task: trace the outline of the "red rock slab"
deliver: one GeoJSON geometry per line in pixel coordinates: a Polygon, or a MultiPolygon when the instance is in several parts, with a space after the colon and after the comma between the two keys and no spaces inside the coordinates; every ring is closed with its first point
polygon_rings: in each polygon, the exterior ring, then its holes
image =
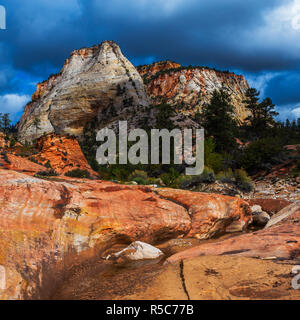
{"type": "Polygon", "coordinates": [[[261,206],[262,210],[272,215],[277,213],[283,209],[293,203],[291,202],[286,200],[278,199],[252,199],[248,200],[250,206],[257,205],[261,206]]]}
{"type": "Polygon", "coordinates": [[[7,157],[9,162],[7,162],[0,157],[0,163],[2,164],[2,168],[6,168],[7,169],[25,173],[31,175],[33,175],[40,171],[44,171],[47,169],[43,166],[35,163],[27,159],[13,154],[7,153],[7,157]]]}
{"type": "Polygon", "coordinates": [[[234,255],[248,257],[276,259],[300,260],[300,203],[295,203],[284,209],[272,218],[267,225],[265,229],[252,233],[242,235],[229,239],[215,243],[201,245],[171,256],[167,261],[172,263],[181,260],[201,256],[212,255],[234,255]]]}
{"type": "Polygon", "coordinates": [[[252,219],[248,203],[240,198],[215,194],[211,194],[171,189],[157,189],[156,191],[160,196],[183,206],[188,210],[192,221],[192,227],[186,237],[194,237],[200,239],[206,239],[220,235],[228,230],[233,231],[240,231],[245,230],[252,219]]]}
{"type": "Polygon", "coordinates": [[[69,179],[64,182],[58,182],[43,180],[13,171],[0,169],[0,266],[5,269],[6,279],[6,290],[0,292],[0,298],[7,299],[45,298],[66,270],[86,258],[100,258],[102,251],[116,244],[121,243],[128,244],[136,240],[152,243],[165,239],[174,238],[185,235],[191,229],[191,221],[186,210],[181,206],[161,198],[145,187],[116,185],[108,182],[69,179]]]}

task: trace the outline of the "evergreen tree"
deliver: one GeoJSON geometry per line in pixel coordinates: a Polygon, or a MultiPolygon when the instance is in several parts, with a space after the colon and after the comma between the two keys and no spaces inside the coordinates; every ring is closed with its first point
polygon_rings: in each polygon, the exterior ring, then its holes
{"type": "Polygon", "coordinates": [[[2,119],[1,124],[2,122],[2,128],[5,133],[8,133],[11,127],[11,121],[8,113],[4,113],[6,114],[2,115],[2,119]]]}
{"type": "Polygon", "coordinates": [[[275,106],[270,98],[266,98],[261,102],[259,102],[259,98],[260,92],[253,88],[249,88],[246,93],[246,100],[244,100],[246,107],[251,113],[246,119],[249,123],[249,127],[252,134],[256,135],[256,138],[260,138],[265,136],[268,129],[274,126],[276,122],[275,122],[274,118],[279,114],[275,110],[275,106]]]}
{"type": "Polygon", "coordinates": [[[202,118],[201,125],[204,127],[206,136],[207,137],[213,136],[216,144],[216,151],[221,153],[226,152],[232,152],[232,150],[236,148],[236,144],[235,135],[237,131],[237,121],[234,115],[234,107],[231,103],[230,95],[226,89],[222,88],[220,91],[216,90],[213,92],[212,97],[210,103],[204,105],[201,116],[202,118]]]}
{"type": "Polygon", "coordinates": [[[171,119],[171,118],[176,115],[174,107],[168,104],[164,101],[162,103],[154,107],[157,109],[156,121],[156,125],[157,129],[165,129],[172,130],[176,127],[171,119]]]}

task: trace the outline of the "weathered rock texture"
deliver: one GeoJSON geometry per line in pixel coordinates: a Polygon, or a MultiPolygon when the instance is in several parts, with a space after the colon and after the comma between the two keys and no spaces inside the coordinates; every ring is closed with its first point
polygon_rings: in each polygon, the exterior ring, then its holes
{"type": "Polygon", "coordinates": [[[171,237],[175,237],[186,234],[190,228],[191,222],[187,213],[184,208],[171,202],[161,199],[146,188],[121,186],[105,182],[83,181],[79,183],[74,180],[69,180],[65,182],[52,182],[35,178],[19,173],[0,169],[0,265],[6,269],[6,290],[0,290],[0,298],[6,298],[19,299],[32,297],[39,298],[48,294],[59,279],[65,267],[70,267],[80,261],[81,257],[96,257],[101,251],[115,243],[130,243],[136,240],[140,240],[151,243],[171,237]]]}
{"type": "Polygon", "coordinates": [[[40,171],[45,171],[45,167],[39,164],[33,162],[25,158],[12,154],[6,152],[2,152],[2,154],[0,154],[0,167],[5,169],[12,170],[25,173],[29,175],[33,175],[40,171]]]}
{"type": "Polygon", "coordinates": [[[68,283],[68,287],[73,289],[60,292],[59,299],[76,299],[86,297],[90,299],[101,299],[105,291],[105,299],[122,300],[188,300],[242,300],[300,300],[300,291],[292,289],[291,283],[294,276],[291,272],[293,264],[281,264],[270,261],[234,256],[204,256],[169,264],[159,270],[150,266],[127,272],[121,276],[117,275],[109,279],[94,277],[86,280],[90,285],[88,289],[84,286],[75,286],[73,281],[68,283]],[[113,288],[112,284],[118,283],[118,288],[113,288]]]}
{"type": "Polygon", "coordinates": [[[269,214],[273,215],[277,213],[283,209],[293,203],[286,200],[280,199],[251,199],[247,201],[251,206],[253,205],[257,205],[261,206],[262,210],[268,213],[269,214]]]}
{"type": "Polygon", "coordinates": [[[100,45],[73,51],[59,74],[50,76],[48,80],[38,84],[37,90],[33,95],[32,100],[26,107],[18,127],[20,139],[30,141],[46,133],[70,134],[80,138],[87,123],[99,124],[103,119],[107,122],[112,122],[123,115],[128,116],[130,110],[135,109],[141,112],[150,105],[141,77],[135,68],[123,55],[118,45],[111,41],[105,41],[100,45]],[[41,122],[35,126],[34,122],[37,117],[41,122]]]}
{"type": "Polygon", "coordinates": [[[39,163],[45,164],[49,162],[52,168],[59,174],[64,174],[75,169],[79,169],[88,171],[92,177],[96,177],[97,173],[93,171],[87,162],[78,142],[75,138],[71,137],[62,136],[58,136],[54,134],[49,134],[38,139],[36,145],[38,150],[40,150],[38,154],[34,155],[32,158],[36,160],[39,163]]]}
{"type": "Polygon", "coordinates": [[[59,136],[55,134],[49,134],[40,138],[39,138],[33,148],[28,151],[29,155],[24,155],[24,146],[14,148],[4,149],[0,152],[0,167],[28,174],[33,175],[39,172],[44,172],[52,168],[57,174],[62,175],[70,171],[77,169],[88,171],[92,178],[97,178],[98,174],[94,172],[87,162],[78,142],[75,138],[68,136],[59,136]]]}
{"type": "Polygon", "coordinates": [[[235,108],[235,112],[237,119],[243,121],[248,115],[243,102],[245,99],[245,93],[249,86],[244,77],[230,72],[224,72],[205,67],[182,67],[178,64],[170,61],[165,61],[146,66],[138,67],[138,70],[143,77],[148,93],[154,103],[158,104],[165,100],[172,105],[177,105],[181,113],[187,115],[194,115],[196,111],[200,111],[204,103],[209,103],[212,93],[215,89],[220,90],[222,86],[228,89],[232,99],[232,102],[235,108]]]}
{"type": "Polygon", "coordinates": [[[187,236],[199,239],[206,239],[217,236],[227,232],[234,232],[246,230],[247,226],[252,221],[252,216],[248,204],[242,199],[227,196],[194,192],[181,190],[167,189],[157,189],[157,193],[164,198],[184,206],[188,211],[192,221],[192,227],[187,236]]]}
{"type": "Polygon", "coordinates": [[[2,132],[0,132],[0,148],[4,148],[8,147],[8,144],[6,140],[5,139],[5,134],[2,132]]]}
{"type": "Polygon", "coordinates": [[[99,45],[74,51],[66,61],[60,73],[50,76],[48,80],[38,84],[36,92],[32,95],[32,101],[28,103],[18,126],[19,138],[23,141],[30,141],[46,133],[69,134],[80,138],[102,127],[110,127],[116,129],[119,120],[127,120],[131,128],[146,125],[155,126],[155,109],[150,108],[150,104],[157,104],[164,100],[173,105],[177,105],[177,114],[172,121],[179,126],[196,126],[192,119],[196,112],[200,110],[203,104],[209,101],[213,91],[223,86],[229,89],[235,109],[236,117],[242,121],[247,115],[244,106],[245,93],[249,86],[243,76],[238,76],[233,73],[217,71],[206,67],[182,67],[174,62],[165,61],[146,66],[138,67],[138,71],[123,55],[118,45],[111,41],[106,41],[99,45]]]}
{"type": "MultiPolygon", "coordinates": [[[[43,180],[13,171],[0,169],[0,265],[5,274],[5,289],[0,289],[0,298],[5,299],[47,298],[62,279],[65,271],[88,259],[100,258],[105,251],[115,245],[128,244],[138,240],[153,244],[169,239],[187,236],[202,237],[202,233],[207,237],[223,232],[224,224],[216,223],[222,219],[228,222],[238,219],[247,221],[248,217],[243,216],[243,203],[233,198],[220,196],[214,197],[206,195],[188,193],[184,194],[185,202],[177,195],[178,204],[154,193],[150,188],[138,186],[124,186],[98,180],[60,179],[56,181],[43,180]],[[205,215],[204,208],[213,208],[203,226],[199,219],[205,215]],[[190,206],[189,211],[184,208],[190,206]]],[[[172,198],[172,190],[167,198],[172,198]]]]}
{"type": "Polygon", "coordinates": [[[184,259],[207,255],[234,255],[248,257],[278,259],[283,259],[300,261],[300,207],[299,202],[287,207],[272,217],[264,229],[256,232],[242,235],[212,244],[205,244],[195,247],[174,255],[167,260],[172,263],[184,259]]]}

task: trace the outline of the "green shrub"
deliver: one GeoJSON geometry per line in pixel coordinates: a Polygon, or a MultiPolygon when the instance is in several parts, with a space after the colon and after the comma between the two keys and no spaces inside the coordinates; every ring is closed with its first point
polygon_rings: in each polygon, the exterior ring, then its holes
{"type": "Polygon", "coordinates": [[[11,164],[11,163],[9,159],[6,151],[3,151],[1,154],[3,159],[7,164],[11,164]]]}
{"type": "Polygon", "coordinates": [[[11,138],[10,141],[10,147],[14,147],[16,143],[16,140],[13,138],[11,138]]]}
{"type": "Polygon", "coordinates": [[[254,187],[251,179],[247,174],[245,170],[239,169],[237,170],[235,170],[234,175],[236,184],[238,188],[242,191],[246,192],[250,192],[254,187]]]}
{"type": "Polygon", "coordinates": [[[205,167],[203,173],[197,178],[195,175],[194,179],[196,179],[200,182],[205,183],[212,183],[216,181],[216,177],[213,169],[209,168],[210,167],[205,167]]]}
{"type": "Polygon", "coordinates": [[[112,169],[111,174],[111,178],[121,181],[127,181],[130,173],[128,172],[130,171],[125,168],[120,167],[116,167],[112,169]]]}
{"type": "Polygon", "coordinates": [[[150,185],[156,185],[160,186],[163,185],[163,181],[159,178],[157,178],[149,177],[147,180],[147,184],[150,185]]]}
{"type": "Polygon", "coordinates": [[[235,180],[234,174],[231,168],[226,171],[223,171],[218,174],[217,175],[217,180],[223,183],[233,183],[235,180]]]}
{"type": "Polygon", "coordinates": [[[169,187],[176,188],[178,188],[178,179],[180,175],[179,172],[175,171],[174,167],[169,170],[169,173],[162,173],[164,174],[160,175],[160,178],[165,185],[169,187]]]}
{"type": "Polygon", "coordinates": [[[38,153],[38,150],[33,146],[28,144],[28,142],[26,142],[25,145],[20,148],[20,153],[18,154],[22,157],[26,157],[34,155],[38,153]]]}
{"type": "Polygon", "coordinates": [[[36,172],[38,173],[34,176],[48,177],[53,176],[59,176],[59,174],[55,171],[52,169],[51,169],[47,171],[42,171],[36,172]]]}
{"type": "Polygon", "coordinates": [[[204,158],[205,166],[209,167],[210,169],[211,167],[214,172],[218,172],[222,170],[223,168],[223,158],[221,154],[217,153],[214,151],[216,146],[216,144],[212,138],[209,138],[205,140],[204,151],[204,158]]]}
{"type": "Polygon", "coordinates": [[[186,189],[190,187],[193,183],[194,179],[194,176],[186,175],[183,174],[179,176],[177,180],[179,187],[179,188],[186,189]]]}
{"type": "Polygon", "coordinates": [[[291,172],[291,176],[294,178],[298,177],[300,173],[300,160],[297,161],[295,166],[291,172]]]}
{"type": "Polygon", "coordinates": [[[85,178],[89,179],[90,177],[90,173],[86,170],[79,169],[76,169],[72,170],[66,173],[65,175],[69,177],[80,178],[85,178]]]}
{"type": "Polygon", "coordinates": [[[248,171],[256,171],[263,167],[268,163],[272,163],[274,158],[278,156],[283,150],[283,145],[280,140],[272,138],[267,138],[261,139],[255,142],[253,142],[245,149],[241,158],[238,165],[248,171]]]}
{"type": "Polygon", "coordinates": [[[49,169],[51,169],[52,168],[49,160],[48,160],[44,166],[49,169]]]}
{"type": "Polygon", "coordinates": [[[141,177],[136,177],[130,181],[133,181],[139,184],[140,185],[144,185],[148,184],[146,179],[145,179],[141,177]]]}
{"type": "Polygon", "coordinates": [[[136,170],[131,174],[130,175],[128,179],[132,181],[136,181],[133,179],[139,178],[143,178],[141,179],[147,180],[148,176],[147,172],[140,170],[136,170]]]}

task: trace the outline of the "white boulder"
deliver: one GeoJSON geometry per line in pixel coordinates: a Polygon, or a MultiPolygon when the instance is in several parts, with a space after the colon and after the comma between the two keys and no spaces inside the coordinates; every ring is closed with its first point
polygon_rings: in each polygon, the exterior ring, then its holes
{"type": "Polygon", "coordinates": [[[159,258],[165,254],[162,251],[155,247],[146,243],[140,241],[136,241],[131,244],[126,248],[117,253],[110,255],[106,258],[108,260],[114,258],[118,259],[119,258],[124,258],[130,260],[140,260],[155,259],[159,258]]]}

